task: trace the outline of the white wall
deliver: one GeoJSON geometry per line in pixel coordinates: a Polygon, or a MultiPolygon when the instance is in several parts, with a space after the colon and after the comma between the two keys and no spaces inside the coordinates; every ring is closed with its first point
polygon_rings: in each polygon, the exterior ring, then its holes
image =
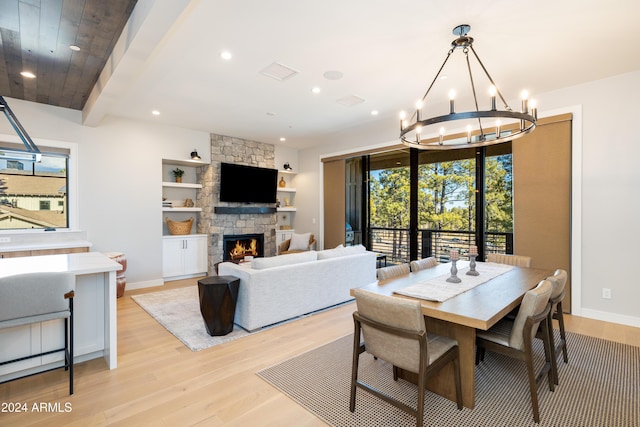
{"type": "MultiPolygon", "coordinates": [[[[210,138],[209,133],[156,125],[151,122],[134,122],[118,118],[108,117],[97,127],[81,126],[81,112],[8,98],[4,98],[32,139],[59,140],[78,144],[79,185],[78,192],[79,225],[93,245],[92,250],[101,252],[112,251],[124,252],[128,262],[127,280],[133,287],[162,283],[162,251],[161,244],[162,222],[161,202],[162,158],[188,159],[191,152],[195,147],[205,161],[210,161],[210,138]]],[[[7,120],[0,120],[0,134],[15,134],[7,120]]]]}
{"type": "MultiPolygon", "coordinates": [[[[640,114],[640,71],[538,95],[541,116],[547,111],[568,111],[576,105],[581,106],[582,113],[581,144],[576,151],[582,155],[581,164],[581,206],[574,206],[578,211],[578,230],[573,230],[581,235],[579,285],[580,301],[573,301],[574,312],[589,317],[640,326],[640,313],[636,305],[640,298],[640,287],[633,267],[637,256],[637,241],[640,236],[640,204],[637,200],[640,186],[640,172],[636,164],[640,161],[640,138],[636,121],[640,114]],[[612,299],[607,300],[600,298],[603,286],[612,289],[612,299]]],[[[364,147],[383,146],[397,143],[397,122],[387,119],[368,129],[356,128],[318,138],[318,146],[299,151],[299,160],[302,179],[297,182],[299,206],[297,214],[297,224],[312,224],[312,218],[318,219],[313,231],[320,235],[321,207],[321,166],[320,159],[324,156],[358,150],[364,147]]]]}

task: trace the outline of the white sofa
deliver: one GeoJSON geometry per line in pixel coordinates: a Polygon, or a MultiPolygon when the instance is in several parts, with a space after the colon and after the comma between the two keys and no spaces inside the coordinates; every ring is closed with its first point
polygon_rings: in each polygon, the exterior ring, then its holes
{"type": "Polygon", "coordinates": [[[235,315],[235,323],[245,329],[250,331],[344,302],[351,299],[350,289],[376,282],[376,255],[360,245],[320,251],[310,251],[264,258],[255,258],[251,263],[235,264],[228,261],[218,264],[218,275],[223,276],[228,275],[240,278],[240,284],[235,315]]]}

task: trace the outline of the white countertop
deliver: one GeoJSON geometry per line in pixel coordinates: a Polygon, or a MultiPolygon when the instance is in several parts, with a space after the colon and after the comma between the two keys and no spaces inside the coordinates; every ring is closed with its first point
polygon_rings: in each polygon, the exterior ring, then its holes
{"type": "Polygon", "coordinates": [[[121,265],[100,252],[84,252],[86,253],[63,254],[8,258],[0,259],[0,277],[4,277],[18,274],[34,272],[72,272],[77,275],[99,273],[103,273],[111,271],[117,271],[121,269],[121,265]]]}

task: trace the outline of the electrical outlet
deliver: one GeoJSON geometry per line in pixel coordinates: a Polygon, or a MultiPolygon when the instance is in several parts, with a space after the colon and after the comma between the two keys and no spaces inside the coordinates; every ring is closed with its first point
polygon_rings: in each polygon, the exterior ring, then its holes
{"type": "Polygon", "coordinates": [[[11,238],[9,237],[0,237],[0,243],[7,243],[11,242],[11,238]]]}
{"type": "Polygon", "coordinates": [[[602,298],[605,299],[611,299],[611,289],[607,288],[602,288],[602,298]]]}

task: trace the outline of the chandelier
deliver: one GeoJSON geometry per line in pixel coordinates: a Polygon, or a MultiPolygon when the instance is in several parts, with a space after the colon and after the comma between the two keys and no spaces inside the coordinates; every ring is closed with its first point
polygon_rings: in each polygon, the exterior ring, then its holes
{"type": "Polygon", "coordinates": [[[520,137],[536,129],[537,109],[533,101],[529,102],[527,90],[522,92],[522,112],[513,111],[506,101],[474,49],[473,44],[474,39],[468,36],[471,26],[464,24],[453,28],[453,34],[459,37],[453,41],[445,59],[422,99],[417,102],[415,111],[408,121],[405,111],[400,113],[400,139],[405,146],[426,150],[442,150],[486,146],[506,142],[520,137]],[[453,53],[459,49],[463,52],[475,107],[463,112],[456,112],[455,97],[455,88],[449,92],[449,113],[424,118],[425,101],[453,53]],[[470,51],[484,73],[489,84],[488,93],[488,109],[480,110],[469,53],[470,51]],[[497,109],[496,94],[503,105],[503,109],[497,109]]]}

